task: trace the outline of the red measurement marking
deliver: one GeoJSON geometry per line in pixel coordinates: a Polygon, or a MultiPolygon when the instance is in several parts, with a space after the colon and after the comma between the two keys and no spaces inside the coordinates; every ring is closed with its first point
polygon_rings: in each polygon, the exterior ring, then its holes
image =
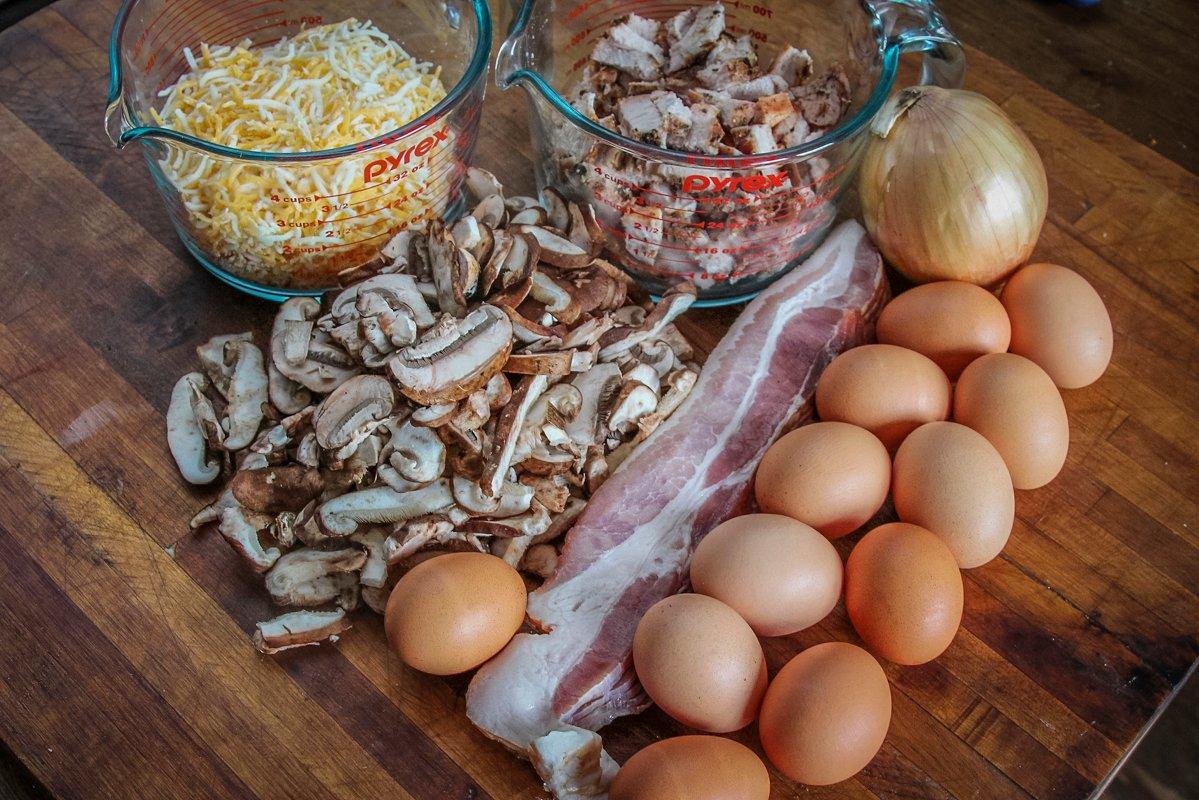
{"type": "MultiPolygon", "coordinates": [[[[190,36],[192,42],[202,42],[212,45],[223,44],[225,39],[236,36],[237,41],[250,37],[250,35],[259,31],[287,26],[286,20],[280,20],[247,30],[240,30],[243,26],[258,20],[274,18],[281,12],[276,9],[269,9],[263,13],[253,16],[238,18],[230,21],[221,19],[212,20],[213,27],[205,31],[196,31],[190,36]]],[[[187,62],[181,52],[172,67],[181,73],[187,62]]]]}
{"type": "MultiPolygon", "coordinates": [[[[184,0],[175,4],[164,3],[164,8],[154,22],[146,29],[150,34],[146,44],[150,44],[156,41],[170,41],[166,38],[168,32],[172,30],[179,20],[189,14],[202,4],[204,0],[184,0]]],[[[150,68],[161,53],[156,53],[147,63],[146,69],[150,68]]]]}
{"type": "Polygon", "coordinates": [[[664,18],[694,7],[695,3],[664,3],[653,0],[627,0],[623,2],[618,2],[606,8],[595,11],[582,19],[592,27],[597,27],[600,22],[598,18],[602,15],[608,15],[608,21],[614,21],[626,15],[631,11],[643,9],[645,13],[638,15],[653,18],[664,18]]]}
{"type": "MultiPolygon", "coordinates": [[[[231,0],[225,0],[215,5],[202,5],[198,7],[193,3],[185,12],[175,16],[169,24],[164,23],[159,47],[149,62],[157,63],[171,52],[180,50],[184,44],[194,44],[197,40],[190,38],[189,32],[195,29],[198,20],[217,14],[216,19],[220,20],[225,15],[241,9],[237,5],[232,8],[227,7],[231,0]],[[177,37],[176,34],[186,34],[177,37]]],[[[274,2],[277,0],[258,0],[262,2],[274,2]]],[[[239,0],[232,0],[235,4],[239,0]]]]}

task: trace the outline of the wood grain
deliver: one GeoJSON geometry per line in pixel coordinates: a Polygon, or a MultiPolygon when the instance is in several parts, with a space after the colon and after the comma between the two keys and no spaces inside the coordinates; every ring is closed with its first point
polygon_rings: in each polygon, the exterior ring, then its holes
{"type": "MultiPolygon", "coordinates": [[[[69,797],[160,796],[543,798],[533,772],[468,725],[463,712],[463,679],[447,681],[410,672],[388,654],[378,622],[364,615],[339,645],[272,659],[255,654],[245,634],[272,610],[260,586],[215,535],[188,535],[185,520],[213,493],[187,488],[177,478],[161,434],[172,378],[193,367],[193,346],[216,333],[267,329],[271,307],[228,291],[191,263],[175,236],[136,153],[113,154],[100,126],[106,71],[104,48],[116,0],[63,0],[0,35],[0,224],[0,543],[0,621],[18,634],[0,655],[0,737],[53,795],[69,797]]],[[[1053,485],[1018,495],[1016,529],[1002,559],[967,574],[964,628],[941,659],[918,668],[887,667],[896,701],[891,733],[881,755],[853,781],[817,790],[775,779],[776,797],[1084,798],[1100,785],[1199,656],[1199,429],[1199,259],[1199,179],[974,50],[968,84],[998,101],[1033,138],[1050,172],[1050,214],[1036,256],[1076,268],[1096,286],[1111,310],[1118,340],[1112,369],[1096,385],[1065,395],[1072,426],[1068,465],[1053,485]]],[[[523,97],[490,89],[477,161],[499,172],[517,192],[533,189],[523,97]]],[[[620,761],[648,742],[683,729],[653,710],[612,724],[605,738],[620,761]]],[[[856,640],[841,607],[816,629],[765,643],[771,669],[818,640],[856,640]]],[[[684,329],[702,349],[710,349],[737,312],[728,309],[688,314],[684,329]]],[[[736,737],[757,747],[752,728],[736,737]]]]}

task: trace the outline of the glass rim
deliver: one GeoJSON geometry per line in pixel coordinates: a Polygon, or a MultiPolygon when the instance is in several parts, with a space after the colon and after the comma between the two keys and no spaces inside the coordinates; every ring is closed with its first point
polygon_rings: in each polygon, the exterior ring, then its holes
{"type": "MultiPolygon", "coordinates": [[[[694,166],[723,169],[748,169],[769,167],[809,159],[848,140],[871,122],[888,97],[898,71],[899,58],[903,50],[903,42],[887,39],[884,22],[877,8],[863,0],[860,4],[869,17],[883,62],[879,77],[861,109],[819,137],[796,146],[761,154],[711,155],[684,152],[648,144],[626,137],[599,124],[579,112],[537,72],[523,67],[501,77],[497,58],[496,83],[504,92],[523,79],[533,85],[545,100],[572,123],[607,143],[636,156],[683,166],[694,166]]],[[[521,8],[501,49],[501,54],[524,33],[530,18],[534,0],[523,0],[521,8]]]]}
{"type": "Polygon", "coordinates": [[[121,50],[124,32],[132,10],[141,0],[124,0],[114,21],[109,40],[109,77],[108,106],[120,103],[122,114],[134,125],[120,133],[118,144],[122,146],[144,138],[164,139],[231,160],[279,163],[305,163],[366,153],[397,142],[432,125],[455,108],[486,73],[490,59],[492,32],[492,20],[487,0],[470,0],[474,13],[478,35],[471,58],[463,75],[442,100],[423,114],[399,127],[364,141],[325,150],[288,152],[244,150],[219,144],[168,128],[143,124],[123,100],[123,80],[121,60],[121,50]]]}

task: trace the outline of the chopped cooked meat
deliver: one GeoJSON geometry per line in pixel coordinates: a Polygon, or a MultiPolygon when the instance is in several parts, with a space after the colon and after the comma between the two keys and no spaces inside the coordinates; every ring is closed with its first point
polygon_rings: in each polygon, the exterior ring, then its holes
{"type": "Polygon", "coordinates": [[[749,101],[755,101],[762,97],[779,92],[785,92],[788,88],[779,76],[771,74],[766,74],[741,83],[726,86],[725,91],[733,98],[749,101]]]}
{"type": "Polygon", "coordinates": [[[737,146],[740,151],[756,154],[768,153],[779,149],[771,128],[764,124],[754,124],[747,127],[738,132],[737,146]]]}
{"type": "Polygon", "coordinates": [[[663,231],[662,221],[663,209],[659,206],[647,206],[635,205],[621,217],[622,227],[628,237],[624,245],[632,257],[648,265],[654,264],[661,246],[663,231]]]}
{"type": "Polygon", "coordinates": [[[627,18],[610,29],[596,46],[592,54],[592,59],[597,62],[614,67],[640,80],[655,82],[660,76],[665,57],[661,47],[655,42],[660,24],[654,21],[631,14],[627,18]]]}
{"type": "Polygon", "coordinates": [[[756,67],[758,62],[757,54],[749,34],[734,38],[726,34],[721,36],[707,56],[706,63],[710,65],[737,60],[745,61],[750,67],[756,67]]]}
{"type": "Polygon", "coordinates": [[[623,98],[618,101],[617,114],[623,135],[644,143],[660,146],[665,145],[665,131],[663,127],[663,114],[654,101],[653,94],[644,94],[623,98]]]}
{"type": "Polygon", "coordinates": [[[794,115],[795,111],[789,95],[785,91],[763,97],[757,100],[754,119],[755,123],[766,125],[772,128],[794,115]]]}
{"type": "Polygon", "coordinates": [[[696,72],[696,76],[702,85],[712,90],[726,90],[730,87],[748,82],[753,78],[753,69],[747,61],[742,59],[735,59],[718,62],[710,62],[696,72]]]}
{"type": "Polygon", "coordinates": [[[691,120],[691,125],[687,136],[680,149],[687,151],[708,154],[715,154],[718,150],[718,146],[724,135],[724,130],[719,121],[720,112],[718,108],[712,105],[704,103],[697,103],[690,106],[691,120]]]}
{"type": "Polygon", "coordinates": [[[806,50],[801,50],[789,45],[775,57],[770,66],[768,72],[778,76],[789,86],[796,86],[802,82],[811,74],[812,66],[812,59],[806,50]]]}
{"type": "Polygon", "coordinates": [[[691,111],[674,92],[658,91],[653,93],[653,103],[660,113],[662,126],[668,147],[679,149],[683,149],[687,143],[693,122],[693,116],[691,111]]]}
{"type": "Polygon", "coordinates": [[[672,18],[667,24],[667,39],[669,51],[668,72],[673,73],[690,66],[712,49],[724,31],[725,23],[725,12],[723,6],[718,3],[709,6],[688,9],[672,18]]]}
{"type": "Polygon", "coordinates": [[[794,89],[796,103],[804,118],[814,126],[828,128],[838,123],[849,104],[851,92],[849,81],[844,69],[838,66],[830,69],[794,89]]]}

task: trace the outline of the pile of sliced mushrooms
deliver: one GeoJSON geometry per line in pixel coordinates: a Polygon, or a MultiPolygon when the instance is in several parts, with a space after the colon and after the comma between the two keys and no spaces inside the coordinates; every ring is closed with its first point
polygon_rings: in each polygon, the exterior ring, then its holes
{"type": "Polygon", "coordinates": [[[466,182],[478,205],[450,227],[438,221],[395,235],[375,262],[345,274],[345,288],[324,299],[294,298],[281,305],[273,325],[266,357],[248,333],[215,337],[196,349],[202,369],[183,376],[173,389],[167,419],[169,447],[185,480],[205,485],[231,473],[223,494],[191,520],[193,530],[210,523],[264,580],[275,604],[297,609],[256,625],[255,644],[267,654],[337,638],[361,604],[381,614],[396,576],[432,554],[461,549],[491,552],[526,573],[531,584],[554,573],[559,540],[609,473],[683,402],[699,375],[689,345],[672,323],[695,299],[694,287],[681,284],[655,304],[637,296],[625,275],[599,256],[602,238],[591,212],[548,189],[542,199],[506,196],[493,174],[472,167],[466,182]]]}

